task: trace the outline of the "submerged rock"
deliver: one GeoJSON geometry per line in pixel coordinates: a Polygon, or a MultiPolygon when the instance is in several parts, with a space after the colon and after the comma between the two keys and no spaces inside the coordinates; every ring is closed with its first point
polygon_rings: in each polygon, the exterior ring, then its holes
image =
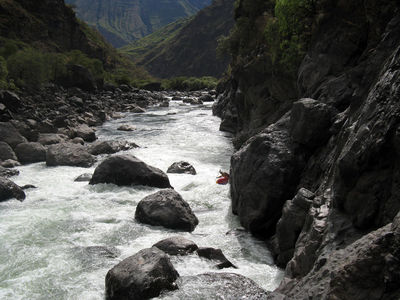
{"type": "Polygon", "coordinates": [[[25,199],[26,196],[23,190],[16,184],[8,179],[4,178],[5,177],[0,177],[0,202],[8,200],[14,198],[21,201],[25,199]]]}
{"type": "Polygon", "coordinates": [[[196,171],[193,166],[189,163],[184,161],[179,161],[181,162],[176,162],[174,163],[168,168],[167,173],[176,173],[180,174],[184,173],[194,175],[196,175],[196,171]]]}
{"type": "Polygon", "coordinates": [[[73,180],[76,182],[87,182],[85,181],[89,182],[91,180],[92,176],[92,174],[90,173],[85,173],[78,176],[78,177],[73,180]]]}
{"type": "Polygon", "coordinates": [[[110,183],[122,186],[143,185],[164,188],[172,187],[171,186],[167,175],[159,169],[148,165],[135,157],[130,155],[116,155],[106,159],[96,168],[92,178],[89,184],[110,183]]]}
{"type": "Polygon", "coordinates": [[[185,276],[180,278],[177,282],[179,289],[171,292],[166,293],[160,298],[187,299],[240,299],[263,300],[267,299],[268,293],[260,287],[252,280],[239,274],[229,273],[206,273],[194,276],[185,276]]]}
{"type": "Polygon", "coordinates": [[[155,247],[161,250],[170,255],[186,255],[193,252],[198,249],[198,246],[192,241],[180,236],[174,236],[176,237],[171,237],[160,241],[153,245],[153,247],[155,247]]]}
{"type": "Polygon", "coordinates": [[[176,289],[175,281],[179,276],[178,272],[173,267],[167,255],[162,251],[154,247],[152,248],[144,249],[122,261],[111,269],[106,275],[105,292],[107,300],[114,300],[125,299],[136,300],[147,299],[159,296],[163,290],[171,290],[176,289]]]}
{"type": "Polygon", "coordinates": [[[135,218],[139,221],[146,224],[162,226],[168,228],[192,232],[198,224],[198,220],[192,211],[189,205],[177,192],[172,189],[166,189],[148,196],[143,199],[138,203],[135,214],[135,218]]]}
{"type": "Polygon", "coordinates": [[[197,254],[201,257],[206,258],[212,260],[216,260],[220,262],[215,266],[219,269],[232,267],[234,268],[238,268],[234,265],[226,258],[221,249],[217,249],[209,247],[201,247],[197,249],[197,254]]]}
{"type": "Polygon", "coordinates": [[[120,151],[130,150],[130,149],[139,147],[139,146],[132,142],[124,141],[97,141],[88,145],[88,152],[94,155],[107,154],[112,154],[116,153],[120,151]]]}
{"type": "Polygon", "coordinates": [[[137,128],[132,125],[126,124],[124,124],[120,126],[117,129],[117,130],[122,131],[126,131],[128,132],[133,131],[137,130],[135,129],[137,128]]]}

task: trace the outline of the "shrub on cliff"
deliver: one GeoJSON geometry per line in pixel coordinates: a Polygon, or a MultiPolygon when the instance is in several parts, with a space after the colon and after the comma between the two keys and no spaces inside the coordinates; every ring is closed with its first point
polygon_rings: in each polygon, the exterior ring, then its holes
{"type": "Polygon", "coordinates": [[[15,80],[16,84],[21,87],[34,88],[39,87],[45,82],[47,78],[46,73],[46,61],[44,55],[38,51],[31,49],[27,49],[25,50],[21,50],[14,54],[10,56],[7,60],[7,66],[9,74],[9,78],[15,80]]]}
{"type": "Polygon", "coordinates": [[[292,74],[294,73],[304,54],[308,43],[317,0],[273,0],[265,1],[237,0],[235,4],[235,13],[236,25],[228,37],[220,37],[217,52],[219,56],[229,52],[233,59],[233,65],[240,64],[242,60],[249,56],[254,56],[254,50],[258,53],[262,52],[270,57],[272,64],[284,73],[292,74]]]}

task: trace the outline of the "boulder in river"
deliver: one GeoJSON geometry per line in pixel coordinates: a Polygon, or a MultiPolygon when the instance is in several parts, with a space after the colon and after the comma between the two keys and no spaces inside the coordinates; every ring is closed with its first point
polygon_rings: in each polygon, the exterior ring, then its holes
{"type": "Polygon", "coordinates": [[[168,168],[167,173],[176,173],[180,174],[184,173],[194,175],[196,175],[196,171],[193,166],[189,163],[184,161],[179,161],[181,162],[176,162],[174,163],[168,168]]]}
{"type": "Polygon", "coordinates": [[[209,247],[201,247],[197,249],[197,254],[201,257],[206,258],[211,260],[215,260],[219,262],[220,263],[215,266],[219,269],[232,267],[234,268],[238,268],[234,265],[226,258],[221,249],[217,249],[209,247]]]}
{"type": "Polygon", "coordinates": [[[113,154],[120,151],[124,151],[139,147],[139,146],[132,142],[124,141],[97,141],[88,145],[88,150],[92,155],[109,154],[113,154]]]}
{"type": "Polygon", "coordinates": [[[24,200],[26,196],[24,192],[18,185],[6,178],[2,177],[0,177],[0,202],[5,201],[9,199],[15,198],[20,201],[24,200]]]}
{"type": "Polygon", "coordinates": [[[125,259],[108,271],[105,282],[106,293],[106,300],[129,299],[133,300],[146,299],[159,296],[163,290],[171,290],[176,289],[175,281],[179,276],[178,272],[174,268],[169,259],[167,254],[154,247],[141,250],[136,254],[125,259]]]}
{"type": "Polygon", "coordinates": [[[95,130],[94,130],[87,125],[85,124],[83,124],[73,129],[72,132],[75,137],[79,137],[83,139],[84,141],[88,142],[92,142],[96,140],[96,137],[95,130]]]}
{"type": "Polygon", "coordinates": [[[46,154],[46,162],[47,166],[59,166],[63,165],[66,166],[89,167],[93,165],[95,161],[94,156],[87,152],[87,149],[83,146],[78,144],[66,143],[62,143],[60,144],[52,145],[48,147],[46,154]]]}
{"type": "Polygon", "coordinates": [[[186,231],[190,232],[194,230],[198,223],[198,220],[192,211],[189,205],[177,192],[172,189],[165,189],[144,198],[138,203],[135,214],[136,220],[143,223],[158,226],[163,226],[168,228],[186,231]]]}
{"type": "Polygon", "coordinates": [[[207,94],[204,95],[200,97],[199,96],[199,100],[201,100],[203,102],[213,102],[214,100],[214,99],[211,95],[207,94]]]}
{"type": "Polygon", "coordinates": [[[167,188],[171,187],[168,177],[164,172],[157,168],[148,165],[132,155],[116,155],[106,159],[96,168],[92,178],[89,184],[110,183],[122,186],[143,185],[163,188],[167,188]]]}
{"type": "Polygon", "coordinates": [[[126,131],[128,132],[133,131],[137,130],[135,129],[137,128],[132,125],[126,124],[124,124],[120,126],[117,129],[117,130],[122,131],[126,131]]]}
{"type": "Polygon", "coordinates": [[[4,161],[8,159],[17,160],[17,157],[13,150],[10,146],[10,145],[5,142],[1,142],[0,140],[0,161],[4,161]]]}
{"type": "Polygon", "coordinates": [[[92,174],[90,173],[85,173],[78,176],[78,177],[73,180],[76,182],[89,182],[91,180],[92,176],[92,174]]]}
{"type": "Polygon", "coordinates": [[[22,143],[18,145],[17,146],[15,150],[16,153],[18,157],[18,159],[22,164],[26,164],[38,162],[46,161],[46,149],[42,144],[33,142],[29,142],[31,143],[22,143]]]}
{"type": "Polygon", "coordinates": [[[185,238],[181,236],[175,236],[160,241],[153,245],[153,247],[155,247],[161,250],[170,255],[186,255],[193,252],[198,249],[198,246],[192,241],[185,238]]]}

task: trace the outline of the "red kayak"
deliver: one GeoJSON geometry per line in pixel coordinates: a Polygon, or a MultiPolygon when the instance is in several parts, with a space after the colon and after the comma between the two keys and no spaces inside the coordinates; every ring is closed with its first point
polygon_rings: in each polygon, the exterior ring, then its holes
{"type": "Polygon", "coordinates": [[[217,179],[216,182],[218,184],[224,185],[228,183],[229,181],[229,177],[221,177],[217,179]]]}

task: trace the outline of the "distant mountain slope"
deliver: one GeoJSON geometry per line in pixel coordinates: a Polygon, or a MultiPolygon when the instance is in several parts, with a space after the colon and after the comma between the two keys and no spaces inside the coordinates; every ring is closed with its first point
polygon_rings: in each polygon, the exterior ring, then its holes
{"type": "Polygon", "coordinates": [[[211,0],[66,0],[66,3],[76,6],[77,16],[89,24],[96,27],[103,35],[104,37],[116,47],[120,47],[145,36],[164,26],[181,18],[193,15],[202,8],[210,4],[211,0]]]}
{"type": "Polygon", "coordinates": [[[147,55],[149,52],[158,47],[159,48],[165,45],[179,33],[183,27],[189,23],[193,18],[188,18],[186,19],[180,19],[163,27],[152,33],[136,41],[131,44],[118,49],[121,52],[128,55],[130,57],[135,61],[141,61],[145,55],[147,55]]]}
{"type": "Polygon", "coordinates": [[[234,0],[214,0],[212,4],[202,10],[194,17],[186,22],[171,24],[159,31],[122,49],[123,52],[131,55],[136,63],[143,66],[154,76],[162,78],[167,78],[179,76],[211,76],[220,77],[225,70],[229,62],[229,58],[217,59],[216,55],[217,39],[222,35],[227,35],[234,24],[233,17],[233,6],[234,0]]]}

